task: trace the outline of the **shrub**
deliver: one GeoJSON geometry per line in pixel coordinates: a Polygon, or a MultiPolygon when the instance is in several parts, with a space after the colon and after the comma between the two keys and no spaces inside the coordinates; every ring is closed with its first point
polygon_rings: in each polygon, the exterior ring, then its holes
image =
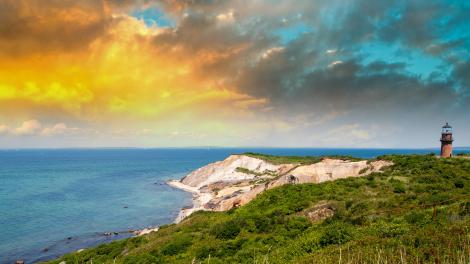
{"type": "Polygon", "coordinates": [[[211,234],[215,236],[217,238],[223,240],[228,240],[237,237],[241,230],[241,229],[238,222],[231,220],[233,221],[229,221],[215,225],[211,230],[211,234]]]}
{"type": "Polygon", "coordinates": [[[404,224],[394,223],[384,223],[378,226],[378,233],[379,237],[384,238],[389,238],[398,237],[404,234],[408,231],[408,229],[404,224]]]}
{"type": "Polygon", "coordinates": [[[162,254],[169,256],[171,256],[176,255],[185,251],[192,244],[190,235],[186,237],[180,237],[173,240],[169,243],[163,246],[161,250],[162,254]]]}
{"type": "Polygon", "coordinates": [[[360,202],[358,203],[357,203],[350,208],[351,212],[353,213],[357,213],[361,214],[365,212],[366,210],[367,212],[368,206],[365,202],[360,202]]]}
{"type": "Polygon", "coordinates": [[[124,241],[116,241],[109,244],[105,244],[101,245],[96,248],[96,251],[98,255],[104,255],[112,257],[116,257],[121,254],[125,247],[125,245],[124,241]]]}
{"type": "Polygon", "coordinates": [[[196,257],[199,259],[204,259],[210,256],[212,256],[216,255],[217,249],[217,248],[213,246],[209,246],[205,245],[201,247],[196,251],[196,257]]]}
{"type": "Polygon", "coordinates": [[[306,236],[304,236],[299,239],[299,246],[301,249],[303,251],[307,253],[311,253],[319,249],[320,247],[319,241],[317,237],[313,234],[309,234],[306,236]]]}
{"type": "Polygon", "coordinates": [[[166,263],[160,258],[147,254],[141,254],[143,255],[133,256],[127,256],[123,261],[124,264],[153,264],[166,263]]]}
{"type": "Polygon", "coordinates": [[[270,231],[271,231],[270,226],[271,226],[270,219],[271,218],[260,216],[253,219],[255,224],[256,230],[256,232],[261,233],[266,233],[270,231]]]}
{"type": "Polygon", "coordinates": [[[288,234],[290,237],[294,237],[300,234],[305,230],[311,225],[309,221],[304,217],[291,217],[293,218],[288,218],[287,222],[284,224],[287,230],[288,230],[288,234]]]}
{"type": "Polygon", "coordinates": [[[458,180],[454,182],[454,186],[457,188],[463,188],[464,186],[464,182],[462,180],[458,180]]]}
{"type": "Polygon", "coordinates": [[[413,211],[409,213],[404,217],[404,218],[407,223],[414,225],[421,225],[427,223],[429,219],[428,220],[429,216],[422,212],[419,212],[413,211]]]}
{"type": "Polygon", "coordinates": [[[393,188],[393,192],[396,193],[405,193],[406,191],[405,186],[404,188],[403,184],[394,184],[393,188]]]}
{"type": "Polygon", "coordinates": [[[365,225],[368,221],[366,217],[364,216],[360,216],[358,217],[353,217],[349,219],[349,222],[354,225],[365,225]]]}
{"type": "Polygon", "coordinates": [[[242,247],[245,242],[247,242],[247,240],[245,239],[239,239],[237,240],[232,240],[227,242],[223,244],[222,245],[220,249],[217,253],[217,256],[230,256],[236,254],[242,247]]]}
{"type": "Polygon", "coordinates": [[[347,242],[352,239],[352,235],[347,225],[341,224],[336,224],[334,225],[328,226],[323,234],[320,238],[319,242],[322,247],[325,247],[329,245],[334,245],[343,244],[347,242]]]}
{"type": "Polygon", "coordinates": [[[297,203],[293,203],[289,205],[289,210],[293,211],[294,212],[299,212],[303,210],[309,206],[309,201],[303,200],[299,201],[295,202],[297,203]]]}

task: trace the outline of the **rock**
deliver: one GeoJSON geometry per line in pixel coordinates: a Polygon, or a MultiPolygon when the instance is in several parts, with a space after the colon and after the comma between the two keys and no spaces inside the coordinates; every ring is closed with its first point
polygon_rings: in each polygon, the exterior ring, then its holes
{"type": "Polygon", "coordinates": [[[23,264],[26,263],[22,260],[18,260],[14,263],[19,264],[23,264]]]}
{"type": "Polygon", "coordinates": [[[260,159],[251,157],[244,155],[230,155],[227,159],[207,165],[191,173],[182,179],[181,182],[186,185],[199,188],[217,182],[237,182],[254,179],[257,175],[237,171],[237,168],[244,168],[254,172],[262,174],[267,171],[276,171],[285,170],[294,166],[293,164],[277,165],[272,164],[260,159]]]}
{"type": "Polygon", "coordinates": [[[136,236],[142,236],[150,233],[155,232],[159,230],[159,227],[148,227],[150,228],[146,228],[141,230],[134,231],[133,234],[136,236]]]}
{"type": "Polygon", "coordinates": [[[307,209],[304,213],[307,218],[312,222],[317,223],[315,222],[320,222],[330,217],[334,216],[335,212],[334,206],[332,204],[325,202],[319,202],[317,205],[310,209],[307,209]]]}

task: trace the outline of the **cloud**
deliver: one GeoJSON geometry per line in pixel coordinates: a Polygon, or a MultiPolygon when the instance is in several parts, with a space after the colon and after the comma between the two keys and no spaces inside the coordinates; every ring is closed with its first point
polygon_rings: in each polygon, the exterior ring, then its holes
{"type": "MultiPolygon", "coordinates": [[[[122,0],[80,1],[0,0],[0,68],[5,70],[0,71],[0,120],[9,120],[43,120],[45,124],[31,122],[16,128],[1,125],[0,134],[48,136],[71,135],[79,132],[70,125],[83,126],[107,134],[111,130],[138,137],[137,132],[149,129],[151,135],[170,135],[172,131],[180,131],[179,138],[191,136],[183,130],[190,130],[199,135],[210,135],[203,140],[236,144],[243,138],[250,138],[245,131],[256,131],[255,139],[264,138],[277,142],[287,141],[293,135],[298,138],[306,137],[318,131],[312,120],[328,120],[321,123],[325,131],[348,131],[348,137],[366,142],[379,141],[380,133],[374,134],[367,129],[377,124],[388,129],[420,123],[430,125],[449,118],[460,124],[468,123],[466,112],[470,107],[469,35],[464,30],[469,20],[469,6],[455,1],[395,1],[339,0],[259,1],[122,0]],[[132,16],[135,10],[144,11],[155,8],[175,23],[173,27],[159,28],[132,16]]],[[[298,146],[304,143],[291,141],[298,146]]],[[[333,132],[328,137],[338,136],[333,132]]]]}
{"type": "Polygon", "coordinates": [[[338,141],[339,142],[344,142],[345,140],[352,141],[362,141],[367,140],[371,138],[371,132],[372,131],[361,128],[359,124],[347,124],[327,131],[328,137],[325,137],[329,139],[334,139],[338,141]]]}
{"type": "Polygon", "coordinates": [[[338,60],[336,61],[331,62],[328,66],[328,68],[330,68],[343,63],[343,61],[338,60]]]}
{"type": "Polygon", "coordinates": [[[336,53],[338,51],[335,49],[329,49],[325,51],[327,52],[325,53],[332,55],[336,53]]]}
{"type": "Polygon", "coordinates": [[[10,128],[8,126],[4,125],[0,125],[0,135],[4,135],[10,132],[10,128]]]}
{"type": "Polygon", "coordinates": [[[222,13],[216,16],[216,17],[220,22],[225,23],[233,23],[235,20],[236,14],[232,10],[225,13],[222,13]]]}
{"type": "Polygon", "coordinates": [[[36,120],[29,120],[23,122],[22,125],[12,130],[12,134],[22,136],[29,136],[34,135],[40,132],[42,128],[42,124],[36,120]]]}
{"type": "Polygon", "coordinates": [[[262,56],[263,59],[269,59],[269,58],[277,53],[279,53],[283,51],[284,49],[284,47],[275,47],[271,48],[264,52],[262,56]]]}
{"type": "Polygon", "coordinates": [[[1,55],[25,55],[38,52],[48,52],[60,50],[67,51],[86,48],[90,42],[105,32],[106,28],[112,19],[107,13],[105,1],[49,1],[45,5],[43,1],[37,0],[30,1],[22,0],[2,0],[0,3],[0,39],[1,55]]]}
{"type": "Polygon", "coordinates": [[[12,127],[7,125],[0,125],[0,135],[6,135],[23,137],[26,136],[51,136],[68,135],[72,135],[88,131],[78,128],[69,128],[66,124],[62,123],[58,123],[50,126],[44,126],[40,121],[36,120],[29,120],[22,122],[20,126],[16,127],[12,127]]]}
{"type": "Polygon", "coordinates": [[[45,128],[41,131],[41,135],[50,136],[58,135],[62,135],[66,133],[69,129],[67,127],[64,123],[59,123],[49,128],[45,128]]]}

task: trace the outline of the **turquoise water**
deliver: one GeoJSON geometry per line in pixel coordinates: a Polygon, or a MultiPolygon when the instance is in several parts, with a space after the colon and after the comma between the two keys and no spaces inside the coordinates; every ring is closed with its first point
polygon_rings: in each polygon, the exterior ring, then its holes
{"type": "Polygon", "coordinates": [[[423,149],[414,150],[384,149],[233,149],[217,148],[213,149],[101,149],[67,150],[0,150],[0,263],[11,263],[18,259],[24,259],[29,263],[54,258],[65,253],[130,236],[127,230],[172,223],[181,208],[191,204],[191,195],[165,185],[167,180],[180,178],[191,171],[212,162],[226,158],[229,154],[250,151],[281,155],[350,155],[366,158],[374,157],[378,155],[396,153],[408,154],[413,153],[428,153],[437,150],[423,149]],[[118,232],[118,235],[104,236],[103,232],[118,232]]]}

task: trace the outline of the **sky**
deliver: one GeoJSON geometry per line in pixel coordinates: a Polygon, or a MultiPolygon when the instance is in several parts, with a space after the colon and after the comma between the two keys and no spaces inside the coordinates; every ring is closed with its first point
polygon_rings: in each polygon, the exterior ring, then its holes
{"type": "Polygon", "coordinates": [[[195,147],[199,146],[244,147],[417,148],[439,147],[440,128],[446,121],[454,126],[455,146],[470,146],[470,1],[459,0],[190,0],[0,0],[0,148],[123,147],[195,147]]]}

